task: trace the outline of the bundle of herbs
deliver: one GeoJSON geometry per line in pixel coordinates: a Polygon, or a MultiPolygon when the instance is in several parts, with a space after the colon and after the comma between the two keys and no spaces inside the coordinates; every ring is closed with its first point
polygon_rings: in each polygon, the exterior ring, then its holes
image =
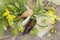
{"type": "Polygon", "coordinates": [[[27,0],[2,0],[0,3],[0,26],[1,24],[0,29],[0,35],[2,35],[5,29],[6,31],[8,29],[8,25],[10,25],[12,27],[11,34],[13,35],[17,35],[19,31],[19,28],[21,28],[17,26],[21,26],[17,24],[19,24],[26,18],[23,18],[19,20],[18,17],[19,15],[23,15],[21,14],[23,13],[28,9],[24,6],[27,5],[27,0]]]}

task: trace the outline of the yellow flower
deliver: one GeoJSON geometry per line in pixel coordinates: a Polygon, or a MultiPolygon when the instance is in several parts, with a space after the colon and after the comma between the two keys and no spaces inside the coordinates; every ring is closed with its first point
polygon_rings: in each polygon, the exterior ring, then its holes
{"type": "Polygon", "coordinates": [[[50,21],[50,24],[55,24],[55,19],[53,17],[50,21]]]}
{"type": "Polygon", "coordinates": [[[9,19],[8,18],[8,22],[13,22],[13,18],[9,19]]]}
{"type": "Polygon", "coordinates": [[[9,12],[6,8],[6,12],[2,15],[5,16],[9,15],[9,12]]]}
{"type": "Polygon", "coordinates": [[[53,7],[50,8],[53,10],[55,10],[55,8],[53,7]]]}
{"type": "Polygon", "coordinates": [[[53,33],[57,33],[56,29],[52,29],[51,32],[53,33]]]}
{"type": "Polygon", "coordinates": [[[10,13],[8,16],[5,17],[8,19],[12,18],[11,17],[10,13]]]}
{"type": "Polygon", "coordinates": [[[24,32],[24,28],[22,27],[20,27],[19,30],[20,32],[24,32]]]}
{"type": "Polygon", "coordinates": [[[55,19],[59,21],[60,21],[60,17],[59,16],[55,16],[55,19]]]}
{"type": "Polygon", "coordinates": [[[13,19],[11,15],[9,15],[8,17],[7,15],[7,19],[11,21],[13,21],[13,19]]]}
{"type": "Polygon", "coordinates": [[[9,19],[9,17],[5,17],[8,19],[9,19]]]}
{"type": "Polygon", "coordinates": [[[54,12],[50,10],[47,12],[46,11],[46,15],[48,15],[52,17],[54,17],[54,12]]]}
{"type": "Polygon", "coordinates": [[[8,22],[11,27],[13,27],[14,23],[12,22],[8,22]]]}
{"type": "Polygon", "coordinates": [[[12,18],[16,18],[16,16],[12,15],[12,18]]]}

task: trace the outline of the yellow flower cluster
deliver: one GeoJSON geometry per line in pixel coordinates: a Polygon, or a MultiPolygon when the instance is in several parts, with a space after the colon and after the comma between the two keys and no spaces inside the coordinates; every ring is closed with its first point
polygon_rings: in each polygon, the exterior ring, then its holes
{"type": "Polygon", "coordinates": [[[4,12],[3,16],[8,16],[9,14],[9,12],[6,8],[6,12],[4,12]]]}
{"type": "Polygon", "coordinates": [[[17,17],[15,16],[10,14],[10,13],[7,8],[6,10],[3,14],[4,17],[5,15],[8,20],[8,24],[9,22],[10,26],[13,24],[13,19],[17,17]]]}
{"type": "Polygon", "coordinates": [[[55,24],[55,19],[53,18],[50,19],[50,24],[55,24]]]}
{"type": "Polygon", "coordinates": [[[60,16],[55,16],[55,19],[59,21],[60,21],[60,16]]]}
{"type": "MultiPolygon", "coordinates": [[[[3,16],[5,16],[8,20],[9,25],[10,25],[12,28],[14,23],[13,22],[14,18],[16,18],[16,16],[10,14],[10,13],[7,8],[6,10],[3,14],[3,16]]],[[[22,27],[20,27],[19,30],[20,32],[24,32],[24,28],[22,27]]]]}
{"type": "Polygon", "coordinates": [[[22,27],[20,27],[19,30],[20,32],[24,32],[24,28],[22,27]]]}
{"type": "Polygon", "coordinates": [[[48,10],[46,13],[46,15],[50,16],[50,24],[55,24],[55,19],[58,20],[60,20],[60,17],[54,14],[54,10],[56,10],[52,7],[50,8],[53,10],[48,10]]]}
{"type": "Polygon", "coordinates": [[[54,17],[55,14],[54,13],[52,10],[48,10],[50,11],[46,12],[46,14],[52,17],[54,17]]]}

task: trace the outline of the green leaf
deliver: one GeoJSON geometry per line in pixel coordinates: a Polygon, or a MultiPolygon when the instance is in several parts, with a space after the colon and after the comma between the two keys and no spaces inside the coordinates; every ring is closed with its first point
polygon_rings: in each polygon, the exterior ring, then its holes
{"type": "Polygon", "coordinates": [[[3,36],[4,32],[3,27],[0,21],[0,36],[3,36]]]}
{"type": "Polygon", "coordinates": [[[34,28],[30,31],[30,35],[34,35],[33,36],[37,35],[38,31],[36,28],[34,28]]]}
{"type": "Polygon", "coordinates": [[[3,28],[0,28],[0,36],[3,36],[4,32],[3,28]]]}
{"type": "Polygon", "coordinates": [[[42,0],[37,0],[37,5],[42,6],[43,6],[43,4],[42,0]]]}
{"type": "Polygon", "coordinates": [[[17,27],[15,27],[11,30],[11,34],[14,36],[18,35],[18,31],[17,27]]]}
{"type": "Polygon", "coordinates": [[[19,27],[24,19],[20,19],[17,23],[18,28],[19,27]]]}
{"type": "Polygon", "coordinates": [[[54,28],[52,29],[51,30],[52,33],[57,33],[56,29],[54,28]]]}
{"type": "Polygon", "coordinates": [[[6,19],[4,20],[3,18],[2,25],[4,30],[7,30],[8,23],[6,19]]]}
{"type": "Polygon", "coordinates": [[[15,2],[15,5],[18,9],[20,7],[18,3],[19,2],[15,2]]]}

